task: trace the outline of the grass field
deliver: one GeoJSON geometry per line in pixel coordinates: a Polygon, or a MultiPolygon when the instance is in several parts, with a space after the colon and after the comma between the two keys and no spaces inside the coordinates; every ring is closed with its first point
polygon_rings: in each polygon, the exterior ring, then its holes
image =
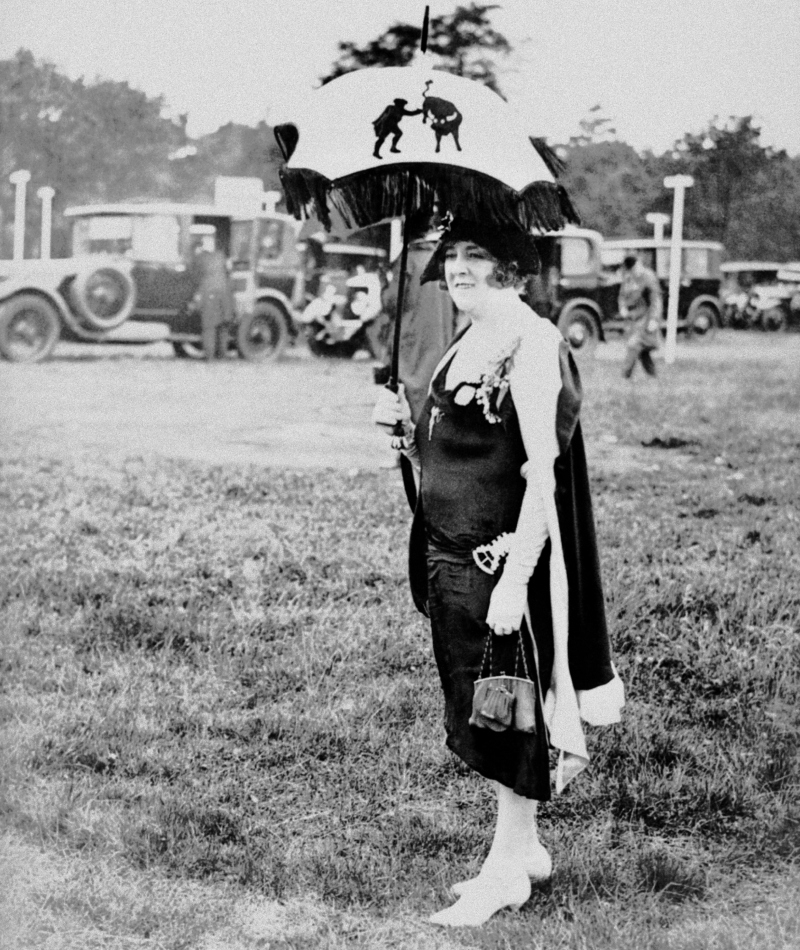
{"type": "Polygon", "coordinates": [[[800,680],[800,339],[760,338],[750,352],[739,334],[712,360],[697,346],[657,380],[625,383],[611,361],[587,369],[585,420],[612,638],[629,699],[622,725],[590,732],[591,769],[542,811],[541,834],[554,856],[555,874],[518,914],[503,913],[479,931],[439,932],[424,920],[449,901],[448,884],[477,870],[488,846],[493,817],[490,791],[443,749],[439,690],[425,623],[412,608],[405,581],[406,506],[396,471],[290,470],[139,457],[111,461],[43,452],[35,441],[2,458],[0,633],[3,852],[0,945],[5,948],[147,948],[215,950],[270,948],[585,948],[589,950],[787,950],[800,946],[800,716],[796,702],[800,680]]]}

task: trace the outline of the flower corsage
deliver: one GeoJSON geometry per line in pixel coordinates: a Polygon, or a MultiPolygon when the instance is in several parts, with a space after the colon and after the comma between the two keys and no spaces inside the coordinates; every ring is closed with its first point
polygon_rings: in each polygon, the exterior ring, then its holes
{"type": "Polygon", "coordinates": [[[497,357],[490,362],[490,369],[481,374],[479,385],[474,394],[475,399],[482,407],[485,418],[491,423],[495,424],[501,422],[501,417],[498,413],[503,400],[510,385],[509,375],[513,365],[515,356],[522,340],[517,336],[497,357]]]}

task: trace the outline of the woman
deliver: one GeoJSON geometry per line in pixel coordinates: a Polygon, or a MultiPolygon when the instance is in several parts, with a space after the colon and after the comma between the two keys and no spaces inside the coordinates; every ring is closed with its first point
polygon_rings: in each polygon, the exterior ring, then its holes
{"type": "Polygon", "coordinates": [[[456,307],[471,323],[453,342],[434,373],[426,402],[415,427],[403,392],[383,391],[374,410],[373,421],[390,431],[400,421],[404,431],[404,450],[420,471],[419,497],[412,529],[410,572],[415,603],[431,619],[434,653],[444,691],[447,744],[452,751],[496,786],[498,809],[493,843],[477,878],[453,887],[460,900],[430,918],[435,924],[478,926],[503,907],[518,907],[530,897],[530,881],[550,877],[551,858],[537,838],[536,803],[550,799],[549,746],[558,750],[557,792],[589,762],[580,719],[599,724],[618,721],[625,696],[610,659],[579,417],[580,388],[574,363],[559,332],[519,299],[524,277],[537,271],[538,259],[529,235],[462,222],[450,223],[421,279],[443,278],[456,307]],[[470,724],[475,680],[486,674],[487,635],[506,672],[511,672],[520,629],[529,672],[540,683],[535,732],[493,731],[470,724]]]}

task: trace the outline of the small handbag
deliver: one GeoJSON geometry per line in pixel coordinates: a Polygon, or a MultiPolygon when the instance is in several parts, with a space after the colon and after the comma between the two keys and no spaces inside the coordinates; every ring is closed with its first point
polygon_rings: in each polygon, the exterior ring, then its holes
{"type": "Polygon", "coordinates": [[[470,725],[495,731],[509,730],[530,733],[536,733],[536,708],[537,686],[530,676],[524,648],[522,629],[519,629],[514,668],[515,675],[506,675],[503,671],[498,675],[491,675],[492,665],[492,639],[495,635],[491,630],[487,636],[481,667],[481,675],[474,684],[472,714],[469,720],[470,725]],[[520,664],[525,675],[520,677],[520,664]]]}

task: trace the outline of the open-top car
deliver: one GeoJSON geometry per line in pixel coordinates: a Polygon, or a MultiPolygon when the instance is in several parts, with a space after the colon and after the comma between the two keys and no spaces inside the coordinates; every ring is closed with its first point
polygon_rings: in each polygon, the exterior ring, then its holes
{"type": "Polygon", "coordinates": [[[778,284],[778,273],[784,265],[774,261],[729,261],[721,264],[722,282],[720,293],[722,307],[723,323],[734,328],[745,328],[751,325],[752,317],[757,314],[747,308],[748,300],[754,288],[772,286],[778,284]]]}
{"type": "Polygon", "coordinates": [[[13,361],[37,361],[49,356],[59,339],[91,343],[149,343],[159,339],[170,341],[178,356],[201,356],[201,318],[198,295],[202,274],[199,251],[220,251],[231,263],[231,280],[236,306],[230,337],[242,358],[260,361],[276,357],[285,345],[291,325],[292,297],[298,293],[297,223],[288,217],[276,214],[237,218],[218,206],[165,203],[127,203],[71,207],[64,214],[73,221],[71,259],[13,262],[0,279],[0,356],[13,361]]]}
{"type": "Polygon", "coordinates": [[[754,284],[749,290],[742,317],[745,326],[756,326],[764,330],[773,331],[800,328],[800,262],[787,262],[779,266],[774,281],[754,284]]]}

